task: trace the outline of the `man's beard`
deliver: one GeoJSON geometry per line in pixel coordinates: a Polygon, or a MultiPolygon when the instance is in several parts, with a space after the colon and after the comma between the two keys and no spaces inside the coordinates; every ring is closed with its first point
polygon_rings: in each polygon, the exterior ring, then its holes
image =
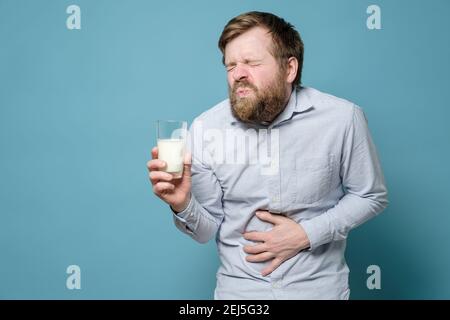
{"type": "Polygon", "coordinates": [[[284,110],[287,98],[286,89],[284,85],[284,73],[280,71],[274,81],[265,89],[261,91],[254,85],[245,80],[237,82],[236,81],[231,91],[229,87],[229,95],[232,113],[235,118],[243,122],[248,123],[266,124],[271,122],[284,110]],[[250,92],[247,96],[239,97],[237,94],[237,89],[243,88],[253,91],[253,96],[250,92]]]}

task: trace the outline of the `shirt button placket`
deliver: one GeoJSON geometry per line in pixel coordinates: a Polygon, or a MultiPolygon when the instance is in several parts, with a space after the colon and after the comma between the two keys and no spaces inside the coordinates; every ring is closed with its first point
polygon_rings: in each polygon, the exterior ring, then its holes
{"type": "MultiPolygon", "coordinates": [[[[281,170],[278,157],[280,152],[275,152],[275,154],[271,154],[271,159],[270,164],[272,172],[273,173],[270,178],[271,182],[270,194],[271,206],[273,208],[273,212],[281,213],[281,196],[280,192],[281,184],[280,177],[281,179],[281,174],[280,170],[281,170]]],[[[279,141],[272,141],[270,142],[276,145],[271,146],[271,149],[274,150],[279,148],[279,141]]]]}
{"type": "Polygon", "coordinates": [[[281,280],[274,280],[276,281],[272,282],[272,288],[277,289],[281,289],[281,280]]]}
{"type": "Polygon", "coordinates": [[[271,285],[272,293],[275,299],[280,299],[282,296],[282,289],[283,285],[282,284],[282,280],[280,279],[273,279],[271,283],[271,285]]]}

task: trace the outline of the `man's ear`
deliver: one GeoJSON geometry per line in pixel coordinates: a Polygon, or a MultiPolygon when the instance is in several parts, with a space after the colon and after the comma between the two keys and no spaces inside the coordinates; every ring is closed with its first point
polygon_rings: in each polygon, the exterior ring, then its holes
{"type": "Polygon", "coordinates": [[[287,77],[286,81],[291,84],[293,83],[297,75],[298,69],[298,60],[294,57],[290,57],[288,60],[287,73],[287,77]]]}

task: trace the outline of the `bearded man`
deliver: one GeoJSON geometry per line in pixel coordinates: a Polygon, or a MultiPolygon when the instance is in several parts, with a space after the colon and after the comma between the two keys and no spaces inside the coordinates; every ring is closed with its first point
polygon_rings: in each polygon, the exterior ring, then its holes
{"type": "Polygon", "coordinates": [[[158,159],[158,149],[153,147],[151,160],[147,164],[154,193],[171,207],[176,227],[200,243],[205,243],[215,236],[221,263],[217,273],[217,283],[214,295],[215,299],[348,299],[350,292],[348,281],[349,270],[344,257],[348,232],[381,212],[387,205],[387,191],[377,153],[362,109],[349,101],[301,85],[304,46],[300,36],[293,26],[281,18],[270,13],[248,12],[233,18],[225,27],[219,40],[219,44],[227,74],[229,98],[197,117],[190,128],[189,154],[186,158],[183,176],[179,179],[164,171],[165,163],[158,159]]]}

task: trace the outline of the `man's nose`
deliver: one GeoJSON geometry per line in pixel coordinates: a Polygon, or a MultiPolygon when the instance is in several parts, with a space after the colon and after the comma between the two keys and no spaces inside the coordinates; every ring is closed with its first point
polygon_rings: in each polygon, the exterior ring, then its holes
{"type": "Polygon", "coordinates": [[[239,65],[236,65],[233,71],[233,77],[235,81],[241,81],[248,78],[249,75],[247,70],[246,67],[238,64],[239,65]]]}

